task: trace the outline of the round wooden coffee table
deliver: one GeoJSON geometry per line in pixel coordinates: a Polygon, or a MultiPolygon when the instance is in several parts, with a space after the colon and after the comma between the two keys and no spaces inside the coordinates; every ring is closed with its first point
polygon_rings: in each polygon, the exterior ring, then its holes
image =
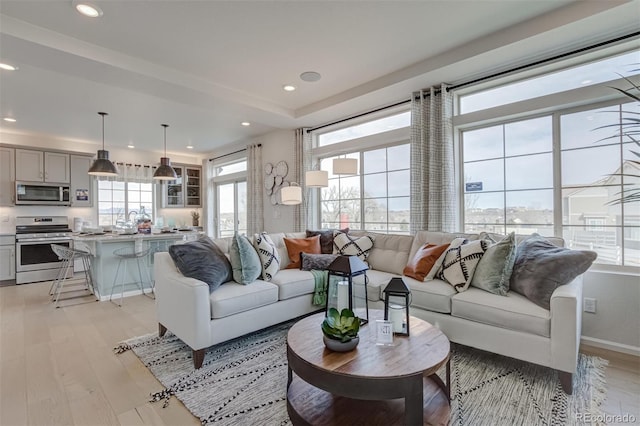
{"type": "Polygon", "coordinates": [[[401,424],[411,425],[434,424],[447,424],[449,419],[450,343],[444,334],[433,325],[414,317],[410,317],[410,336],[394,336],[394,346],[376,346],[376,319],[383,319],[383,311],[371,310],[369,323],[360,328],[360,341],[356,349],[345,353],[332,352],[324,347],[320,325],[325,317],[324,312],[302,319],[289,330],[287,338],[288,375],[287,396],[287,406],[289,415],[294,425],[364,424],[371,425],[378,424],[382,425],[401,424]],[[446,384],[434,373],[446,363],[446,384]]]}

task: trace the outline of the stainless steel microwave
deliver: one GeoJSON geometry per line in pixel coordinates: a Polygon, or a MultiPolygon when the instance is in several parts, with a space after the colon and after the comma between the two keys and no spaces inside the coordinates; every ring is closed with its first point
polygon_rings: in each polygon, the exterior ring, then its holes
{"type": "Polygon", "coordinates": [[[68,184],[41,183],[27,182],[16,182],[16,190],[15,205],[51,205],[70,206],[70,188],[68,184]]]}

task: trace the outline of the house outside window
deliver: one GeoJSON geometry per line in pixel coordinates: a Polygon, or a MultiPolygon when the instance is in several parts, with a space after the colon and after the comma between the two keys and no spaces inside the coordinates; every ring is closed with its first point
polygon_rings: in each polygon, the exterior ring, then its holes
{"type": "MultiPolygon", "coordinates": [[[[640,202],[619,203],[620,193],[638,187],[639,179],[629,176],[640,175],[633,151],[638,149],[634,142],[623,134],[618,124],[627,116],[640,116],[639,104],[622,97],[612,100],[602,100],[602,92],[592,87],[595,82],[604,82],[603,86],[628,87],[627,83],[615,73],[630,75],[637,57],[637,51],[598,60],[592,63],[470,94],[471,101],[462,93],[459,97],[461,113],[454,119],[458,133],[461,163],[460,178],[463,229],[467,232],[487,231],[505,233],[512,231],[523,234],[534,232],[549,236],[562,236],[569,248],[595,250],[598,254],[597,264],[640,267],[640,226],[640,202]],[[509,102],[519,101],[510,114],[509,102]],[[576,88],[574,82],[582,78],[582,88],[576,88]],[[580,106],[563,104],[567,98],[580,106]],[[510,93],[515,88],[523,92],[518,94],[510,93]],[[490,92],[497,100],[484,96],[490,92]],[[547,95],[535,97],[526,93],[547,95]]],[[[615,95],[614,89],[610,89],[609,99],[615,95]]]]}

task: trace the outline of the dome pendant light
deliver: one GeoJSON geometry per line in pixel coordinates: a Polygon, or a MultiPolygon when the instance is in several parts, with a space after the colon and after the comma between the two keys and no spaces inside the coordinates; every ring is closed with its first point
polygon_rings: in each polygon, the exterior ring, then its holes
{"type": "Polygon", "coordinates": [[[175,171],[171,166],[170,159],[166,155],[166,130],[169,125],[167,124],[163,124],[160,126],[164,127],[164,157],[161,157],[160,161],[161,165],[156,170],[154,174],[153,179],[158,180],[163,180],[168,181],[177,179],[177,175],[175,171]]]}
{"type": "Polygon", "coordinates": [[[117,170],[115,166],[109,159],[109,152],[103,149],[105,145],[104,126],[104,117],[109,114],[105,112],[98,112],[98,114],[102,116],[102,150],[98,150],[96,159],[93,163],[88,172],[89,175],[100,176],[117,176],[118,174],[117,170]]]}

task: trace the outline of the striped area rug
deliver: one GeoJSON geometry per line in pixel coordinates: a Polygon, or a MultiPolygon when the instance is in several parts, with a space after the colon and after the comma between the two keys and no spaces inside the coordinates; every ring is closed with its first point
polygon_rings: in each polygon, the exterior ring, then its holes
{"type": "MultiPolygon", "coordinates": [[[[293,323],[289,322],[215,346],[207,350],[203,367],[197,371],[193,369],[190,349],[169,332],[161,339],[154,334],[139,337],[120,343],[114,350],[117,354],[131,349],[165,387],[152,394],[150,400],[168,404],[172,396],[176,397],[205,425],[291,425],[287,414],[285,392],[287,376],[286,345],[286,333],[293,323]]],[[[578,425],[586,413],[597,416],[602,413],[599,408],[605,396],[604,371],[607,361],[597,357],[580,355],[578,372],[574,381],[574,393],[570,396],[564,394],[553,370],[459,345],[452,345],[451,425],[578,425]]]]}

